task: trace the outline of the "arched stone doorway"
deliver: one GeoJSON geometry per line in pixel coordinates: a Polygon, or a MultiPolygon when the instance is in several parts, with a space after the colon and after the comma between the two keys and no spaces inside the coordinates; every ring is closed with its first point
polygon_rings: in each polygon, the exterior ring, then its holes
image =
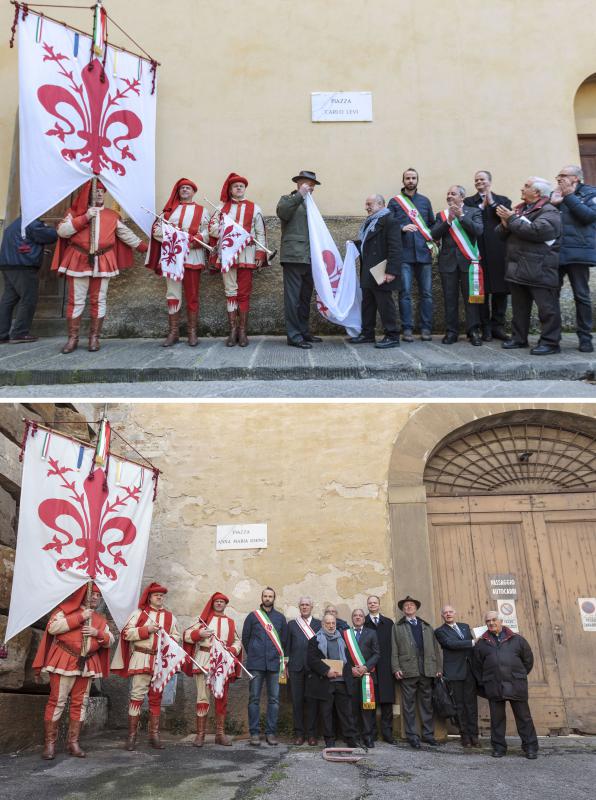
{"type": "Polygon", "coordinates": [[[582,83],[576,94],[574,102],[574,110],[577,130],[581,163],[584,172],[585,182],[596,185],[596,72],[582,83]]]}
{"type": "Polygon", "coordinates": [[[416,591],[427,607],[427,618],[438,624],[438,609],[443,602],[455,603],[462,619],[479,626],[485,609],[507,601],[522,634],[531,642],[537,663],[530,679],[535,721],[540,732],[575,730],[587,732],[596,731],[596,630],[585,630],[578,600],[596,595],[596,419],[590,407],[574,409],[535,408],[506,411],[494,406],[429,406],[413,417],[396,442],[390,472],[389,494],[396,594],[416,591]]]}

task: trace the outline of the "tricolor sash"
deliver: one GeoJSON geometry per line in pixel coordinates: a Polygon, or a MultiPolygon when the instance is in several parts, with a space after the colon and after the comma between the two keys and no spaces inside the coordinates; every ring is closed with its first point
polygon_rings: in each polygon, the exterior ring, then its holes
{"type": "MultiPolygon", "coordinates": [[[[356,666],[367,666],[358,644],[354,630],[350,628],[344,631],[343,635],[352,660],[356,666]]],[[[362,708],[368,710],[374,710],[376,707],[375,700],[374,685],[372,677],[370,673],[366,673],[362,678],[362,708]]]]}
{"type": "Polygon", "coordinates": [[[314,631],[308,623],[301,617],[297,617],[295,621],[308,640],[312,639],[316,635],[314,631]]]}
{"type": "MultiPolygon", "coordinates": [[[[470,261],[469,270],[469,297],[468,299],[470,303],[484,303],[485,296],[484,289],[484,278],[483,271],[480,261],[480,253],[477,243],[472,243],[467,233],[461,224],[459,219],[455,217],[450,226],[450,233],[458,248],[466,259],[470,261]]],[[[443,221],[447,221],[449,213],[448,209],[440,212],[440,216],[443,221]]]]}
{"type": "Polygon", "coordinates": [[[277,630],[274,626],[266,613],[260,609],[253,612],[277,651],[280,657],[279,676],[279,683],[282,684],[288,683],[285,672],[286,658],[284,654],[280,638],[277,630]]]}
{"type": "Polygon", "coordinates": [[[409,198],[401,194],[399,194],[393,198],[400,207],[406,214],[410,220],[418,229],[418,230],[427,242],[432,242],[432,236],[430,230],[424,220],[421,216],[419,211],[409,198]]]}

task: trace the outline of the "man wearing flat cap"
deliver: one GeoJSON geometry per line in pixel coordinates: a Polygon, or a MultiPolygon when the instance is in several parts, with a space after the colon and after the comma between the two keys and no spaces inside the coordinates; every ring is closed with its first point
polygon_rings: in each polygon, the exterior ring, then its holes
{"type": "Polygon", "coordinates": [[[163,690],[157,692],[150,688],[157,651],[157,632],[162,627],[175,641],[180,642],[176,619],[172,613],[164,607],[164,596],[169,590],[164,586],[152,581],[145,589],[140,598],[138,608],[131,616],[121,631],[119,642],[112,661],[111,669],[114,674],[132,678],[128,712],[129,730],[126,750],[135,750],[137,732],[141,708],[144,698],[148,694],[150,745],[157,749],[163,749],[159,734],[161,706],[163,690]]]}
{"type": "Polygon", "coordinates": [[[416,720],[416,704],[418,704],[422,730],[422,741],[432,746],[438,746],[434,735],[432,701],[433,678],[440,676],[440,652],[432,626],[416,615],[422,603],[408,595],[397,603],[404,616],[394,624],[392,646],[392,671],[401,689],[406,738],[413,749],[420,749],[420,738],[417,731],[416,720]]]}
{"type": "MultiPolygon", "coordinates": [[[[199,617],[183,634],[183,648],[203,668],[209,670],[212,644],[218,639],[233,656],[240,657],[242,646],[236,628],[234,620],[225,615],[225,610],[230,598],[222,593],[216,591],[208,601],[199,617]]],[[[195,677],[197,691],[196,710],[196,734],[193,746],[202,747],[204,743],[207,716],[210,705],[205,673],[191,662],[186,662],[182,669],[187,675],[195,677]]],[[[215,714],[216,730],[215,743],[229,747],[233,742],[225,735],[225,720],[227,709],[229,686],[240,674],[240,667],[237,663],[233,674],[227,676],[223,682],[220,696],[215,695],[215,714]]]]}
{"type": "Polygon", "coordinates": [[[281,221],[281,242],[280,259],[283,269],[284,295],[284,308],[288,345],[304,349],[311,349],[313,342],[321,342],[322,338],[311,335],[309,331],[309,314],[314,285],[312,274],[307,213],[305,202],[306,196],[314,191],[315,186],[320,185],[314,172],[303,170],[291,179],[296,185],[296,189],[288,195],[281,196],[277,206],[277,214],[281,221]]]}

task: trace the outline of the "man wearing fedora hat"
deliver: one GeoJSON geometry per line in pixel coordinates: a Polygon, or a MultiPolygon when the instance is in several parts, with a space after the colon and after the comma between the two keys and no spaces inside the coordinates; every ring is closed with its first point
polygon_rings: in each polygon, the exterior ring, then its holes
{"type": "Polygon", "coordinates": [[[392,644],[392,671],[401,689],[406,738],[413,749],[420,749],[420,739],[417,732],[416,721],[416,703],[419,709],[422,731],[422,741],[432,746],[438,746],[434,736],[432,702],[432,693],[433,679],[440,675],[440,652],[432,626],[416,615],[422,603],[408,595],[397,603],[404,615],[394,626],[392,644]]]}
{"type": "Polygon", "coordinates": [[[304,349],[311,349],[313,342],[322,342],[321,338],[310,334],[308,325],[311,301],[314,287],[311,265],[309,232],[305,199],[320,183],[313,171],[303,170],[291,179],[296,185],[296,189],[289,194],[281,197],[277,206],[277,214],[281,221],[281,238],[280,259],[283,269],[284,295],[284,310],[288,345],[304,349]]]}

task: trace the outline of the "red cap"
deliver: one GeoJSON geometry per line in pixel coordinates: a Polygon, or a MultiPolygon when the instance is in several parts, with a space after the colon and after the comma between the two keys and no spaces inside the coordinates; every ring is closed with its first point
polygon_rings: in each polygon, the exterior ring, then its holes
{"type": "Polygon", "coordinates": [[[156,593],[167,594],[168,590],[166,587],[156,582],[152,582],[146,587],[140,597],[138,607],[141,609],[145,608],[149,602],[149,598],[151,594],[156,593]]]}
{"type": "Polygon", "coordinates": [[[211,597],[205,606],[201,615],[201,619],[208,625],[214,615],[213,602],[218,599],[222,599],[228,604],[230,599],[222,593],[216,591],[211,597]]]}
{"type": "Polygon", "coordinates": [[[180,199],[178,193],[181,186],[189,184],[195,193],[198,191],[198,187],[192,180],[185,178],[181,178],[175,183],[168,200],[163,208],[163,214],[168,218],[176,207],[180,204],[180,199]]]}
{"type": "Polygon", "coordinates": [[[220,199],[223,203],[229,200],[229,194],[230,186],[234,183],[243,183],[247,188],[248,184],[248,180],[244,177],[233,172],[228,175],[222,187],[220,195],[220,199]]]}

